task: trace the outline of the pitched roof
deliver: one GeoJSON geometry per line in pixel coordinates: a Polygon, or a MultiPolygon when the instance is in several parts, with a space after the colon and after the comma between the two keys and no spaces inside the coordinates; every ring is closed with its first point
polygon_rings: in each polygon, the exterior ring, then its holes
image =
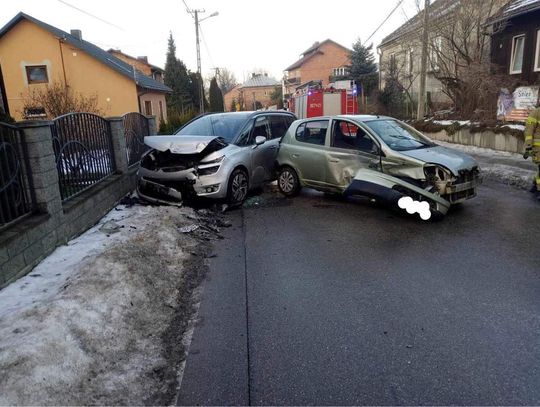
{"type": "Polygon", "coordinates": [[[511,0],[505,5],[496,12],[492,17],[487,20],[486,24],[492,24],[508,20],[512,18],[538,10],[540,10],[540,0],[511,0]]]}
{"type": "Polygon", "coordinates": [[[62,39],[73,46],[88,54],[119,73],[134,80],[137,85],[143,88],[156,91],[170,93],[172,89],[156,80],[145,75],[127,63],[119,59],[93,44],[87,41],[83,40],[64,31],[52,26],[24,13],[20,12],[0,30],[0,39],[17,24],[22,20],[25,19],[37,25],[57,37],[62,39]]]}
{"type": "MultiPolygon", "coordinates": [[[[423,10],[420,11],[397,29],[383,39],[379,45],[380,47],[397,39],[419,29],[419,28],[423,23],[423,10]]],[[[447,15],[452,11],[460,4],[460,0],[436,0],[430,5],[429,12],[429,17],[432,21],[447,15]]]]}
{"type": "Polygon", "coordinates": [[[349,53],[353,51],[344,46],[330,39],[327,39],[322,42],[315,42],[314,44],[301,54],[302,56],[301,58],[284,70],[286,71],[290,71],[298,68],[302,66],[306,62],[314,56],[318,54],[324,53],[320,50],[321,46],[327,43],[332,43],[348,51],[349,53]]]}
{"type": "Polygon", "coordinates": [[[276,86],[280,84],[276,79],[263,75],[256,75],[245,82],[239,87],[241,88],[254,87],[263,87],[276,86]]]}
{"type": "Polygon", "coordinates": [[[158,66],[151,64],[146,60],[140,58],[144,58],[142,57],[134,57],[121,51],[120,49],[114,49],[112,48],[107,50],[107,52],[114,55],[115,53],[120,54],[121,54],[126,57],[144,64],[153,69],[160,72],[164,72],[164,69],[158,66]]]}

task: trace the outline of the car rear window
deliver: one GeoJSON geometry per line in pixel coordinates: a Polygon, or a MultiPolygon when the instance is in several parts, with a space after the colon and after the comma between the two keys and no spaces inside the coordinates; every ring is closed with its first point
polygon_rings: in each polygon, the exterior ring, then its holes
{"type": "Polygon", "coordinates": [[[318,145],[324,145],[328,126],[328,120],[322,120],[318,121],[311,121],[301,124],[297,129],[295,137],[300,142],[318,145]]]}

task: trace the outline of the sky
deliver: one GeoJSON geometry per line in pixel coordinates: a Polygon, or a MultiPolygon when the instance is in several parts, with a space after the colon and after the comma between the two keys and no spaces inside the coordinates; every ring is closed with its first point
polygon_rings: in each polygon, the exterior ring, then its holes
{"type": "MultiPolygon", "coordinates": [[[[211,77],[214,68],[226,68],[234,73],[239,82],[247,80],[253,70],[262,70],[279,80],[283,75],[283,70],[297,60],[301,53],[317,41],[322,41],[329,38],[349,48],[359,38],[365,41],[383,21],[400,0],[275,0],[271,1],[251,0],[184,0],[189,8],[205,10],[200,16],[201,20],[215,12],[220,13],[201,22],[201,56],[203,77],[211,77]]],[[[0,25],[2,26],[21,11],[63,30],[80,29],[84,39],[106,49],[115,48],[133,56],[148,56],[150,63],[164,67],[167,49],[168,34],[172,32],[177,48],[177,56],[193,71],[197,71],[194,19],[187,11],[183,0],[1,0],[0,25]]],[[[402,0],[402,3],[369,42],[377,46],[381,40],[415,14],[417,0],[402,0]]]]}

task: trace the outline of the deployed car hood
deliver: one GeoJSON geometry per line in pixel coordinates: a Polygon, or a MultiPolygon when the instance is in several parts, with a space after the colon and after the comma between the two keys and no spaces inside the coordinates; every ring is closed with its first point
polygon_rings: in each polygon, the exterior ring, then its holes
{"type": "Polygon", "coordinates": [[[159,151],[169,151],[174,154],[198,154],[208,149],[208,153],[219,150],[228,144],[221,138],[213,136],[183,136],[173,135],[169,136],[165,136],[148,136],[144,138],[144,143],[148,146],[159,151]]]}
{"type": "Polygon", "coordinates": [[[405,151],[400,151],[401,154],[429,163],[439,164],[447,168],[452,171],[454,175],[458,175],[458,171],[465,169],[470,170],[479,164],[473,158],[465,153],[439,146],[405,151]]]}

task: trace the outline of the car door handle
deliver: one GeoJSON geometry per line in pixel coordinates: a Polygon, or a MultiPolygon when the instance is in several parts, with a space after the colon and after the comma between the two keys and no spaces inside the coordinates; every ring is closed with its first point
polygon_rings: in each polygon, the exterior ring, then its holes
{"type": "Polygon", "coordinates": [[[299,158],[299,154],[292,154],[292,157],[295,158],[299,158]]]}
{"type": "Polygon", "coordinates": [[[278,148],[277,146],[273,145],[269,148],[273,150],[274,150],[278,148]]]}
{"type": "Polygon", "coordinates": [[[329,159],[329,162],[333,163],[337,163],[341,161],[338,159],[329,159]]]}

